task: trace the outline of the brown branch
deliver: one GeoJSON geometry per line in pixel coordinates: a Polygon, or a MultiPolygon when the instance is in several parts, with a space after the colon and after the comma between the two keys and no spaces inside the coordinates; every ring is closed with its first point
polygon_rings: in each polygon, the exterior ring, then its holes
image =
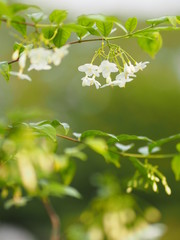
{"type": "Polygon", "coordinates": [[[102,41],[106,39],[103,38],[93,38],[93,39],[79,40],[67,43],[67,44],[74,45],[72,44],[82,43],[89,42],[98,41],[102,41]]]}
{"type": "Polygon", "coordinates": [[[51,222],[52,226],[52,231],[50,240],[60,240],[60,220],[54,209],[49,200],[50,199],[44,198],[46,199],[42,199],[42,202],[46,210],[51,222]]]}
{"type": "MultiPolygon", "coordinates": [[[[36,25],[32,23],[26,22],[20,22],[15,20],[11,20],[12,23],[21,24],[19,25],[24,25],[32,27],[36,27],[36,25]]],[[[8,20],[4,18],[0,18],[0,21],[7,23],[8,21],[8,20]]]]}
{"type": "Polygon", "coordinates": [[[19,58],[16,59],[8,62],[9,65],[15,63],[19,61],[19,58]]]}
{"type": "Polygon", "coordinates": [[[64,139],[78,143],[80,143],[82,142],[78,140],[70,137],[59,134],[56,134],[56,136],[64,139]]]}

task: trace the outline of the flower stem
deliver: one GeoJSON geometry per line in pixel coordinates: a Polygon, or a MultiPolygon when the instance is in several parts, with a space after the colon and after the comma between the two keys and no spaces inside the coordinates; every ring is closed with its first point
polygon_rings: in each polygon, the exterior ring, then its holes
{"type": "Polygon", "coordinates": [[[53,207],[48,198],[44,198],[43,197],[42,202],[46,210],[51,222],[52,226],[52,231],[50,240],[60,240],[60,220],[53,207]]]}

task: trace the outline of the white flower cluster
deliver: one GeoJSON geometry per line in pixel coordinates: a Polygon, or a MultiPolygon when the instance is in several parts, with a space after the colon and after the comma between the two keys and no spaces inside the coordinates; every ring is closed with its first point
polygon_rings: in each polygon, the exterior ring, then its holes
{"type": "MultiPolygon", "coordinates": [[[[36,48],[29,50],[25,49],[25,51],[20,55],[19,60],[19,65],[20,69],[19,72],[10,72],[10,75],[13,75],[25,80],[31,81],[31,79],[28,75],[24,74],[23,75],[24,67],[25,69],[27,59],[29,58],[30,62],[30,67],[29,65],[28,71],[35,70],[39,71],[40,70],[48,70],[52,68],[53,67],[49,64],[55,64],[53,65],[58,66],[61,62],[64,57],[68,54],[68,49],[69,45],[66,45],[60,48],[48,49],[47,49],[40,47],[41,48],[36,48]]],[[[16,50],[13,55],[13,58],[18,58],[14,55],[16,55],[16,50]]]]}
{"type": "Polygon", "coordinates": [[[108,86],[118,86],[121,88],[125,87],[126,83],[132,81],[134,76],[135,77],[136,77],[135,72],[136,74],[139,70],[143,70],[149,62],[147,62],[149,61],[136,63],[136,65],[133,65],[129,60],[128,65],[126,62],[124,65],[123,71],[120,72],[116,77],[114,81],[112,81],[111,77],[111,73],[114,73],[119,71],[119,70],[116,64],[108,61],[109,60],[103,60],[99,66],[91,64],[85,64],[81,66],[78,67],[78,70],[85,73],[85,77],[82,78],[82,86],[89,86],[94,85],[97,89],[101,87],[102,88],[108,86]],[[95,78],[100,76],[100,72],[102,75],[106,80],[106,84],[105,84],[101,86],[100,82],[98,82],[95,78]]]}

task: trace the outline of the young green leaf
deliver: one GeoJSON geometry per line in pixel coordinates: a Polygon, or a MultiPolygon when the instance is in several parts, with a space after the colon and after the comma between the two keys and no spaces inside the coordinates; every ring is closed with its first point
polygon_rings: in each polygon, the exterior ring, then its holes
{"type": "Polygon", "coordinates": [[[71,34],[71,32],[69,30],[65,29],[62,27],[63,28],[59,28],[55,37],[53,40],[54,45],[59,48],[60,47],[64,45],[67,41],[69,38],[71,34]]]}
{"type": "Polygon", "coordinates": [[[12,27],[22,34],[24,37],[26,34],[26,30],[27,26],[25,24],[26,21],[24,17],[20,16],[15,16],[11,19],[11,23],[12,27]]]}
{"type": "Polygon", "coordinates": [[[150,33],[146,33],[142,36],[138,37],[138,43],[140,47],[152,57],[154,57],[158,52],[162,46],[162,40],[161,36],[159,32],[148,32],[150,33]]]}
{"type": "Polygon", "coordinates": [[[86,32],[88,32],[86,28],[82,26],[77,24],[71,23],[72,24],[67,24],[63,26],[63,29],[67,30],[71,32],[73,32],[77,34],[79,38],[83,38],[82,37],[88,33],[86,32]]]}
{"type": "Polygon", "coordinates": [[[180,180],[180,155],[176,155],[172,160],[171,165],[173,171],[175,175],[177,181],[180,180]]]}
{"type": "Polygon", "coordinates": [[[92,27],[94,25],[95,21],[96,20],[90,19],[89,19],[87,15],[81,15],[83,16],[79,16],[78,19],[78,24],[86,27],[92,27]]]}
{"type": "Polygon", "coordinates": [[[98,32],[96,28],[98,27],[94,28],[94,26],[92,27],[87,27],[88,32],[92,35],[99,36],[100,36],[99,30],[98,32]]]}
{"type": "Polygon", "coordinates": [[[0,2],[0,16],[3,16],[1,15],[5,16],[9,16],[11,14],[10,11],[9,7],[4,3],[2,2],[0,2]]]}
{"type": "Polygon", "coordinates": [[[117,141],[118,141],[117,137],[115,135],[107,133],[97,130],[88,130],[84,132],[81,134],[80,140],[84,140],[86,138],[100,136],[108,137],[116,140],[117,141]]]}
{"type": "Polygon", "coordinates": [[[153,148],[162,146],[163,144],[173,141],[177,139],[180,139],[180,134],[175,134],[177,135],[168,136],[170,137],[160,139],[154,142],[149,144],[149,150],[151,151],[153,148]]]}
{"type": "Polygon", "coordinates": [[[9,75],[10,70],[10,66],[9,66],[8,62],[4,61],[5,62],[0,62],[0,73],[1,73],[7,82],[9,79],[10,73],[9,75]]]}
{"type": "Polygon", "coordinates": [[[62,21],[66,19],[67,15],[67,11],[63,10],[55,10],[49,15],[49,19],[51,23],[53,23],[60,24],[62,21]]]}
{"type": "Polygon", "coordinates": [[[96,25],[98,29],[104,37],[107,37],[110,33],[112,29],[113,25],[113,23],[112,22],[108,22],[98,21],[97,20],[96,25]]]}
{"type": "Polygon", "coordinates": [[[41,193],[39,194],[42,194],[44,196],[50,196],[48,195],[59,197],[65,196],[69,196],[77,198],[80,198],[81,196],[79,192],[75,189],[69,186],[63,185],[57,182],[40,182],[40,183],[42,187],[41,193]]]}
{"type": "Polygon", "coordinates": [[[63,128],[66,135],[68,134],[70,128],[69,124],[61,122],[57,120],[53,120],[50,124],[55,128],[59,127],[60,126],[63,128]]]}
{"type": "Polygon", "coordinates": [[[47,39],[51,39],[51,40],[56,36],[57,32],[58,31],[56,27],[54,27],[50,26],[52,27],[47,27],[42,29],[43,36],[47,39]]]}
{"type": "Polygon", "coordinates": [[[28,10],[26,9],[33,8],[40,9],[38,6],[25,4],[21,3],[13,3],[15,4],[11,4],[9,7],[10,10],[13,15],[21,11],[28,10]]]}
{"type": "Polygon", "coordinates": [[[46,17],[43,12],[37,12],[35,13],[27,14],[27,15],[34,23],[38,23],[39,22],[46,18],[46,17]]]}
{"type": "Polygon", "coordinates": [[[54,141],[56,141],[56,131],[54,127],[52,125],[44,123],[43,124],[41,123],[31,123],[28,125],[38,133],[41,135],[46,136],[47,136],[54,141]]]}
{"type": "Polygon", "coordinates": [[[146,20],[146,22],[151,24],[155,26],[159,25],[160,24],[169,22],[170,23],[174,26],[176,26],[176,25],[179,21],[179,16],[163,16],[163,17],[151,19],[146,20]]]}
{"type": "Polygon", "coordinates": [[[166,16],[161,17],[152,19],[150,19],[146,20],[146,22],[155,26],[163,23],[168,22],[168,17],[166,16]]]}
{"type": "Polygon", "coordinates": [[[177,20],[176,16],[169,16],[167,17],[170,23],[175,27],[176,27],[177,21],[177,20]]]}
{"type": "Polygon", "coordinates": [[[134,31],[136,29],[137,25],[137,18],[135,17],[131,18],[130,18],[126,21],[125,26],[128,32],[130,33],[134,31]]]}
{"type": "Polygon", "coordinates": [[[109,151],[108,146],[105,140],[100,138],[93,138],[89,137],[91,138],[87,138],[85,142],[90,148],[99,154],[103,156],[106,161],[109,162],[113,163],[116,167],[120,167],[119,158],[119,154],[117,154],[113,152],[109,151]]]}
{"type": "Polygon", "coordinates": [[[110,144],[112,144],[116,142],[122,142],[127,141],[138,140],[143,141],[152,142],[154,141],[144,136],[129,135],[127,134],[122,134],[120,135],[119,135],[115,138],[117,139],[112,139],[112,138],[107,142],[110,144]]]}

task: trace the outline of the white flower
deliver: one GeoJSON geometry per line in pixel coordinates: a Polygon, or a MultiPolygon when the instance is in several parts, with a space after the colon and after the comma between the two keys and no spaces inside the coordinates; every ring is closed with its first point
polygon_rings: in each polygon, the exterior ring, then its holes
{"type": "Polygon", "coordinates": [[[53,53],[52,54],[50,58],[50,63],[51,61],[54,65],[58,66],[61,62],[64,57],[69,53],[67,49],[69,48],[69,45],[66,45],[60,48],[55,48],[53,53]]]}
{"type": "Polygon", "coordinates": [[[124,72],[126,76],[136,76],[133,74],[137,71],[136,70],[135,66],[130,63],[132,62],[129,62],[129,66],[127,63],[125,63],[124,68],[124,72]]]}
{"type": "Polygon", "coordinates": [[[103,77],[107,79],[109,78],[111,73],[114,72],[118,72],[118,69],[115,63],[112,63],[107,60],[103,60],[105,61],[102,61],[99,67],[99,72],[102,72],[103,77]]]}
{"type": "Polygon", "coordinates": [[[142,70],[147,67],[146,65],[150,62],[147,61],[145,62],[141,62],[137,63],[136,61],[136,65],[135,68],[136,72],[140,70],[142,70]]]}
{"type": "Polygon", "coordinates": [[[28,56],[30,59],[31,64],[29,68],[28,67],[28,71],[31,71],[32,69],[39,70],[47,70],[51,69],[51,66],[47,64],[51,63],[50,62],[50,60],[52,53],[52,51],[44,48],[37,48],[30,50],[28,54],[28,56]]]}
{"type": "Polygon", "coordinates": [[[91,64],[86,64],[79,66],[78,69],[80,72],[85,72],[86,76],[90,77],[90,76],[94,75],[98,77],[99,77],[99,67],[95,65],[91,64]]]}
{"type": "Polygon", "coordinates": [[[20,72],[16,72],[10,71],[10,75],[15,76],[16,76],[21,79],[24,80],[32,81],[31,80],[31,79],[28,75],[24,74],[23,74],[20,72]]]}
{"type": "Polygon", "coordinates": [[[127,82],[130,82],[134,79],[129,77],[135,77],[135,75],[131,74],[133,75],[126,75],[125,72],[122,72],[116,76],[116,80],[120,80],[119,81],[123,80],[127,82]]]}
{"type": "MultiPolygon", "coordinates": [[[[116,80],[102,86],[102,88],[106,87],[107,86],[119,86],[120,88],[124,88],[127,82],[130,82],[134,79],[132,78],[128,78],[130,77],[123,72],[122,72],[116,76],[116,80]]],[[[133,76],[135,76],[134,74],[133,76]]]]}
{"type": "Polygon", "coordinates": [[[87,76],[86,76],[82,78],[82,86],[88,86],[95,85],[96,89],[100,89],[98,88],[102,85],[96,80],[95,81],[95,76],[94,76],[91,78],[87,76]]]}

